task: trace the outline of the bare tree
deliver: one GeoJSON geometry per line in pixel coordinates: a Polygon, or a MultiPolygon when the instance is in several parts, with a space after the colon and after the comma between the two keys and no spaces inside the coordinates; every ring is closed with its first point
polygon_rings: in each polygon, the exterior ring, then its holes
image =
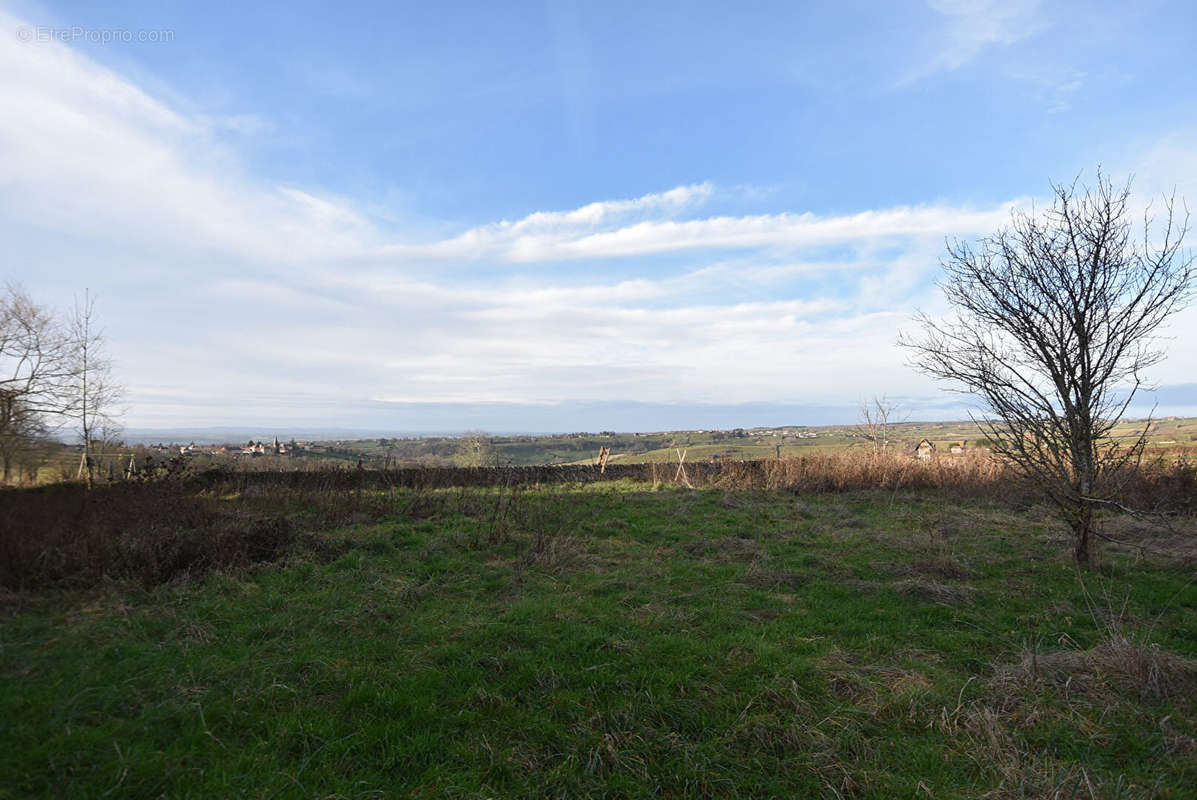
{"type": "Polygon", "coordinates": [[[490,436],[487,432],[479,430],[465,432],[462,436],[457,457],[458,464],[467,467],[492,467],[499,465],[499,456],[490,436]]]}
{"type": "Polygon", "coordinates": [[[82,303],[77,298],[68,325],[68,344],[72,357],[72,391],[65,413],[76,422],[84,451],[87,487],[93,486],[96,461],[95,456],[107,448],[119,433],[119,427],[116,422],[117,405],[123,393],[122,388],[112,379],[111,360],[107,357],[103,332],[95,323],[95,298],[86,290],[82,303]]]}
{"type": "Polygon", "coordinates": [[[1128,206],[1130,184],[1117,188],[1099,172],[1095,186],[1053,185],[1053,204],[1044,214],[1014,212],[1011,225],[973,245],[949,241],[941,287],[956,313],[943,321],[921,314],[922,339],[900,338],[918,369],[980,399],[985,411],[976,420],[996,452],[1042,489],[1059,510],[1073,533],[1075,560],[1087,564],[1100,506],[1116,502],[1123,477],[1139,463],[1149,425],[1131,441],[1118,441],[1111,433],[1144,383],[1144,371],[1164,358],[1156,336],[1161,324],[1190,298],[1195,274],[1192,258],[1180,249],[1188,227],[1188,216],[1174,217],[1174,199],[1166,197],[1162,227],[1145,214],[1141,231],[1133,234],[1128,206]]]}
{"type": "Polygon", "coordinates": [[[15,477],[19,479],[31,474],[36,475],[37,469],[47,459],[52,443],[49,438],[50,430],[43,415],[32,412],[21,396],[0,395],[0,482],[8,483],[15,477]]]}
{"type": "Polygon", "coordinates": [[[874,455],[880,454],[890,443],[890,436],[895,418],[899,411],[898,405],[888,399],[885,394],[860,403],[859,412],[859,425],[855,434],[864,440],[871,448],[874,455]]]}
{"type": "Polygon", "coordinates": [[[69,400],[75,365],[67,333],[60,321],[47,309],[35,303],[19,284],[7,284],[0,299],[0,457],[3,461],[3,478],[9,480],[12,468],[26,460],[25,456],[44,455],[45,438],[54,420],[59,419],[69,400]]]}

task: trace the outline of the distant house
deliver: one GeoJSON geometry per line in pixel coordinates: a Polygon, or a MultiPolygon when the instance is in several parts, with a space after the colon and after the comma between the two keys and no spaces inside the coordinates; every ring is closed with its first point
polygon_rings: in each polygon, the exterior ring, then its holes
{"type": "Polygon", "coordinates": [[[934,454],[936,449],[934,444],[929,440],[925,438],[920,440],[914,449],[915,454],[917,458],[926,460],[931,458],[934,454]]]}
{"type": "Polygon", "coordinates": [[[965,442],[958,442],[960,443],[955,443],[950,446],[950,453],[956,455],[963,454],[965,450],[965,442]]]}

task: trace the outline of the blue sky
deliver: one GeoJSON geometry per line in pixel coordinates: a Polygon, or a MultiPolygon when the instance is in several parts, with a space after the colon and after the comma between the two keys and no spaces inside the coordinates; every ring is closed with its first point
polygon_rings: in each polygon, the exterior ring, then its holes
{"type": "MultiPolygon", "coordinates": [[[[86,286],[98,294],[118,372],[128,386],[129,427],[240,425],[412,430],[645,428],[851,421],[857,401],[881,392],[901,399],[915,418],[959,413],[959,403],[909,370],[892,342],[915,308],[941,309],[933,285],[945,236],[976,236],[1000,226],[1011,209],[1044,197],[1050,181],[1101,165],[1118,177],[1133,173],[1143,200],[1169,189],[1197,198],[1196,8],[1186,3],[1094,4],[960,1],[923,4],[663,4],[322,4],[0,3],[0,229],[4,275],[58,306],[86,286]],[[130,31],[133,41],[90,41],[106,31],[130,31]]],[[[1153,377],[1165,388],[1161,411],[1194,412],[1197,359],[1185,344],[1197,321],[1188,311],[1173,324],[1170,356],[1153,377]]]]}

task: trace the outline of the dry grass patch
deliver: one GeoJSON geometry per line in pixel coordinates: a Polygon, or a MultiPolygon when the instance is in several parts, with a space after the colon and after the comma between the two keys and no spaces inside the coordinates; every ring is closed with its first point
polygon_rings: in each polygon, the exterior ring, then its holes
{"type": "Polygon", "coordinates": [[[948,584],[924,577],[915,577],[897,581],[892,585],[900,592],[921,600],[948,605],[955,605],[971,603],[977,594],[975,587],[967,584],[948,584]]]}
{"type": "Polygon", "coordinates": [[[1150,554],[1179,560],[1183,565],[1190,565],[1197,561],[1197,526],[1193,518],[1161,518],[1157,521],[1150,518],[1139,519],[1129,516],[1116,516],[1104,521],[1104,534],[1132,549],[1138,549],[1150,554]]]}
{"type": "Polygon", "coordinates": [[[796,589],[809,582],[810,577],[804,573],[790,570],[775,570],[766,568],[760,561],[751,564],[742,581],[747,585],[758,588],[773,589],[796,589]]]}
{"type": "Polygon", "coordinates": [[[1145,791],[1145,787],[1129,787],[1121,776],[1110,782],[1078,765],[1063,763],[1050,753],[1029,748],[1016,732],[1007,716],[985,705],[973,704],[964,709],[958,709],[946,725],[956,747],[997,783],[994,787],[976,796],[985,800],[1096,800],[1100,798],[1152,797],[1155,793],[1145,791]]]}
{"type": "Polygon", "coordinates": [[[683,547],[687,553],[696,557],[707,558],[721,563],[754,561],[766,555],[764,547],[757,539],[733,536],[707,537],[702,534],[695,534],[696,539],[683,547]]]}
{"type": "MultiPolygon", "coordinates": [[[[969,684],[962,687],[956,707],[943,709],[933,725],[951,739],[953,749],[970,759],[996,783],[990,790],[976,796],[996,800],[1019,798],[1054,798],[1058,800],[1157,797],[1156,787],[1133,783],[1121,775],[1099,774],[1083,766],[1062,760],[1054,750],[1030,745],[1025,733],[1040,725],[1063,721],[1096,742],[1111,736],[1106,715],[1136,708],[1141,701],[1190,700],[1197,694],[1197,661],[1116,634],[1097,645],[1087,649],[1073,648],[1047,653],[1025,652],[1018,664],[999,667],[989,681],[980,685],[983,697],[967,702],[963,700],[969,684]],[[1047,703],[1040,688],[1051,685],[1064,704],[1047,703]]],[[[1174,726],[1170,715],[1158,720],[1163,751],[1172,754],[1197,753],[1197,740],[1174,726]]]]}
{"type": "Polygon", "coordinates": [[[1197,661],[1165,651],[1154,644],[1145,645],[1120,635],[1111,637],[1097,646],[1089,649],[1075,649],[1046,653],[1027,652],[1018,665],[1000,671],[997,680],[1009,686],[1022,687],[1044,682],[1064,688],[1071,694],[1105,697],[1112,691],[1132,694],[1145,698],[1191,697],[1197,694],[1197,661]]]}
{"type": "Polygon", "coordinates": [[[552,535],[537,533],[532,538],[527,550],[517,559],[516,566],[522,569],[534,569],[548,574],[557,575],[591,566],[596,563],[597,558],[587,550],[585,540],[571,535],[552,535]]]}

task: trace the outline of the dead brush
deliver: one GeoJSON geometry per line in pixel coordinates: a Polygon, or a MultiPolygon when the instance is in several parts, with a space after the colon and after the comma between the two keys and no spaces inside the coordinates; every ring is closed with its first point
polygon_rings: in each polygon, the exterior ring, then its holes
{"type": "Polygon", "coordinates": [[[478,527],[474,541],[474,546],[480,546],[484,543],[491,546],[507,543],[511,540],[513,532],[518,526],[516,515],[522,508],[523,500],[523,487],[506,484],[499,487],[488,516],[478,527]]]}
{"type": "Polygon", "coordinates": [[[179,482],[149,482],[108,485],[91,491],[73,484],[7,493],[0,519],[0,584],[17,591],[52,586],[91,586],[107,578],[136,581],[147,587],[212,570],[245,567],[283,556],[297,541],[297,530],[287,519],[228,508],[184,489],[179,482]]]}
{"type": "MultiPolygon", "coordinates": [[[[1101,633],[1096,644],[1084,648],[1067,636],[1059,638],[1059,648],[1045,652],[1037,644],[1024,648],[1018,663],[999,665],[981,688],[981,697],[966,703],[963,698],[973,678],[962,687],[955,709],[944,709],[934,725],[953,740],[953,746],[995,777],[997,785],[982,798],[1113,798],[1145,796],[1143,786],[1133,786],[1122,777],[1094,775],[1078,765],[1062,762],[1053,752],[1029,746],[1021,731],[1066,718],[1072,726],[1080,724],[1093,737],[1104,736],[1103,723],[1109,713],[1141,708],[1144,701],[1178,704],[1185,714],[1191,713],[1197,692],[1197,660],[1168,652],[1150,640],[1150,626],[1140,634],[1131,634],[1126,600],[1119,602],[1107,585],[1099,605],[1078,573],[1094,621],[1101,633]]],[[[1187,752],[1192,738],[1170,726],[1170,715],[1159,721],[1162,747],[1170,752],[1187,752]]]]}
{"type": "Polygon", "coordinates": [[[865,677],[864,672],[854,655],[834,647],[820,658],[819,664],[830,694],[839,700],[857,704],[873,693],[865,677]]]}
{"type": "Polygon", "coordinates": [[[831,648],[820,660],[819,664],[829,691],[837,700],[875,719],[920,724],[926,720],[926,698],[932,684],[927,676],[915,668],[896,665],[863,664],[858,658],[837,648],[831,648]]]}
{"type": "Polygon", "coordinates": [[[1144,698],[1190,697],[1197,693],[1197,661],[1164,651],[1156,644],[1137,641],[1123,634],[1117,634],[1088,649],[1072,648],[1048,653],[1026,652],[1018,665],[1000,672],[997,680],[1009,688],[1027,688],[1044,682],[1067,690],[1070,694],[1104,700],[1114,700],[1118,694],[1129,694],[1144,698]]]}
{"type": "Polygon", "coordinates": [[[970,678],[961,688],[954,708],[944,708],[929,724],[950,739],[951,749],[972,761],[981,772],[989,775],[997,785],[975,796],[989,800],[1038,800],[1043,797],[1058,800],[1093,800],[1097,798],[1129,798],[1143,796],[1140,789],[1132,788],[1121,775],[1111,781],[1074,764],[1062,763],[1053,752],[1031,747],[1020,731],[1036,724],[1045,717],[1060,714],[1040,704],[1035,693],[1017,692],[1000,672],[982,688],[982,697],[966,702],[964,696],[974,679],[970,678]]]}
{"type": "Polygon", "coordinates": [[[557,575],[587,566],[597,559],[588,549],[586,538],[573,532],[582,530],[584,509],[569,496],[547,490],[525,491],[520,485],[500,490],[490,519],[487,541],[491,545],[515,543],[521,550],[514,563],[518,571],[530,569],[557,575]]]}
{"type": "Polygon", "coordinates": [[[584,541],[578,537],[570,535],[553,535],[542,532],[534,533],[529,546],[517,560],[518,566],[522,569],[534,569],[549,574],[558,575],[581,568],[593,561],[593,556],[587,552],[584,541]]]}
{"type": "Polygon", "coordinates": [[[1116,481],[1121,487],[1127,506],[1140,509],[1190,515],[1197,511],[1197,457],[1190,451],[1179,455],[1159,454],[1146,460],[1135,469],[1129,464],[1125,469],[1127,474],[1116,477],[1116,481]]]}
{"type": "Polygon", "coordinates": [[[1111,543],[1140,557],[1160,557],[1177,561],[1180,566],[1190,568],[1197,564],[1197,525],[1192,517],[1169,516],[1152,518],[1143,515],[1133,516],[1114,516],[1104,520],[1104,534],[1111,543]]]}
{"type": "MultiPolygon", "coordinates": [[[[1102,682],[1122,691],[1137,691],[1141,697],[1167,697],[1180,695],[1197,696],[1197,661],[1164,651],[1151,639],[1155,622],[1138,633],[1132,632],[1129,594],[1117,590],[1112,579],[1107,581],[1097,578],[1100,595],[1096,596],[1090,590],[1084,574],[1078,570],[1077,575],[1091,618],[1103,635],[1095,647],[1082,651],[1071,649],[1072,658],[1061,657],[1059,664],[1064,667],[1081,668],[1081,674],[1092,674],[1102,682]]],[[[1175,594],[1156,615],[1157,622],[1176,599],[1175,594]]]]}
{"type": "MultiPolygon", "coordinates": [[[[866,489],[897,491],[938,490],[959,498],[982,498],[1027,505],[1035,495],[1008,465],[980,450],[920,460],[901,450],[868,451],[852,450],[835,453],[819,453],[792,458],[688,463],[684,480],[672,464],[646,463],[609,464],[604,474],[589,466],[463,467],[406,467],[395,469],[330,469],[325,466],[307,470],[210,470],[184,476],[181,482],[195,489],[242,493],[251,487],[266,494],[282,489],[352,492],[360,496],[398,488],[433,490],[460,487],[546,486],[623,479],[646,481],[656,489],[666,484],[731,491],[754,490],[779,490],[800,493],[842,492],[866,489]]],[[[1130,507],[1161,512],[1191,512],[1197,509],[1197,461],[1189,453],[1178,456],[1160,456],[1116,479],[1130,507]]]]}
{"type": "Polygon", "coordinates": [[[405,495],[397,495],[394,505],[401,509],[402,515],[410,519],[431,519],[444,511],[447,504],[445,498],[430,490],[421,487],[413,489],[405,495]]]}
{"type": "MultiPolygon", "coordinates": [[[[492,507],[483,493],[476,489],[464,487],[458,487],[445,497],[444,502],[445,508],[467,517],[478,518],[486,516],[490,511],[492,507]]],[[[431,490],[416,490],[417,495],[431,497],[431,490]]]]}
{"type": "Polygon", "coordinates": [[[1113,787],[1078,766],[1061,763],[1051,753],[1034,750],[1015,732],[1006,716],[985,705],[972,704],[959,713],[953,724],[954,741],[956,748],[974,762],[977,768],[995,778],[996,786],[978,795],[986,800],[1093,800],[1100,797],[1118,798],[1136,796],[1125,793],[1120,778],[1113,787]]]}
{"type": "Polygon", "coordinates": [[[907,454],[894,451],[866,454],[860,450],[838,453],[826,453],[790,458],[719,463],[713,471],[696,469],[693,479],[713,488],[785,490],[797,493],[839,492],[866,489],[908,490],[941,489],[965,496],[999,496],[1010,488],[1015,478],[1000,462],[983,454],[975,453],[957,458],[916,459],[907,454]]]}

